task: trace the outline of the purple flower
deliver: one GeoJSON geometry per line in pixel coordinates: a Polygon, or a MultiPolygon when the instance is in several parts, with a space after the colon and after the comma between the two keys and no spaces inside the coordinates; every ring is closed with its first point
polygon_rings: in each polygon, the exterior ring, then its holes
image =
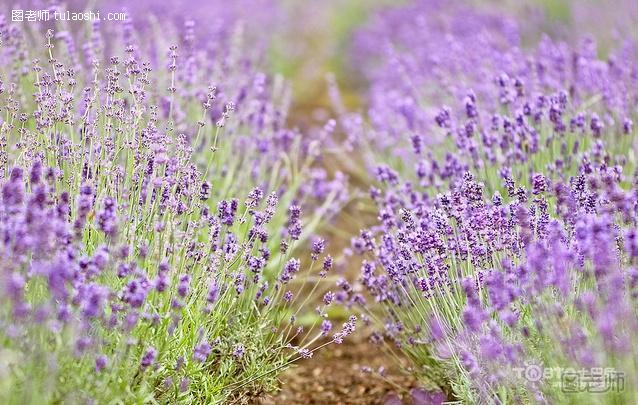
{"type": "Polygon", "coordinates": [[[623,127],[623,133],[625,134],[629,134],[632,132],[633,128],[633,122],[631,119],[627,118],[625,118],[622,125],[623,127]]]}
{"type": "Polygon", "coordinates": [[[300,267],[300,260],[293,258],[286,263],[282,272],[278,279],[284,284],[287,284],[295,275],[299,271],[300,267]]]}
{"type": "Polygon", "coordinates": [[[249,194],[245,204],[248,208],[253,208],[251,209],[257,208],[262,200],[264,195],[263,191],[259,188],[257,187],[252,190],[249,194]]]}
{"type": "Polygon", "coordinates": [[[211,353],[212,349],[211,345],[207,342],[203,342],[196,346],[194,350],[193,356],[194,360],[200,362],[204,362],[207,360],[211,353]]]}
{"type": "Polygon", "coordinates": [[[318,260],[318,256],[323,253],[323,252],[325,248],[325,240],[319,238],[315,240],[312,243],[311,255],[313,260],[318,260]]]}
{"type": "Polygon", "coordinates": [[[134,308],[140,308],[146,300],[147,295],[149,291],[149,286],[146,280],[133,279],[128,282],[124,289],[123,294],[123,301],[128,303],[134,308]]]}
{"type": "Polygon", "coordinates": [[[140,364],[143,370],[154,364],[155,361],[157,357],[157,350],[153,347],[149,347],[146,351],[142,357],[140,364]]]}
{"type": "Polygon", "coordinates": [[[180,297],[184,298],[188,294],[189,290],[190,281],[191,279],[189,275],[185,274],[180,276],[178,285],[177,290],[180,297]]]}
{"type": "Polygon", "coordinates": [[[206,181],[202,183],[200,188],[199,199],[203,201],[209,200],[211,192],[211,187],[210,183],[206,181]]]}
{"type": "Polygon", "coordinates": [[[532,182],[533,194],[536,195],[540,194],[546,191],[547,190],[546,177],[539,173],[535,173],[532,178],[532,182]]]}
{"type": "Polygon", "coordinates": [[[104,355],[99,355],[95,360],[95,371],[98,373],[102,371],[107,365],[108,364],[108,360],[106,356],[104,355]]]}
{"type": "Polygon", "coordinates": [[[218,211],[218,216],[220,219],[221,223],[228,226],[232,226],[235,220],[235,216],[237,211],[238,205],[238,201],[235,198],[229,201],[223,200],[219,202],[217,207],[218,211]]]}
{"type": "Polygon", "coordinates": [[[292,302],[293,298],[293,293],[290,291],[286,291],[286,292],[283,297],[284,301],[288,303],[292,302]]]}
{"type": "Polygon", "coordinates": [[[306,348],[302,348],[298,350],[298,352],[299,356],[304,359],[308,359],[312,358],[313,354],[314,353],[310,350],[306,348]]]}
{"type": "Polygon", "coordinates": [[[24,278],[20,273],[14,272],[7,278],[6,287],[6,293],[14,302],[18,302],[22,299],[26,282],[24,278]]]}
{"type": "Polygon", "coordinates": [[[288,221],[287,228],[288,234],[292,240],[297,240],[300,238],[302,230],[301,225],[300,219],[301,213],[301,208],[296,205],[291,205],[288,210],[288,221]]]}
{"type": "Polygon", "coordinates": [[[82,303],[82,314],[88,318],[93,318],[101,316],[103,313],[104,307],[108,293],[109,293],[108,289],[95,283],[91,283],[85,286],[82,286],[78,293],[78,298],[80,298],[82,303]]]}
{"type": "Polygon", "coordinates": [[[331,269],[333,265],[333,258],[329,255],[327,255],[324,259],[321,272],[320,271],[320,276],[321,278],[325,278],[331,269]]]}
{"type": "Polygon", "coordinates": [[[218,286],[216,282],[212,281],[209,288],[207,298],[207,300],[210,304],[214,304],[219,298],[220,291],[218,286]]]}
{"type": "Polygon", "coordinates": [[[238,344],[233,347],[232,356],[238,359],[239,359],[243,357],[245,353],[245,349],[243,345],[242,344],[238,344]]]}
{"type": "Polygon", "coordinates": [[[332,323],[328,320],[323,320],[320,328],[321,332],[321,333],[323,336],[327,336],[330,332],[332,329],[332,323]]]}
{"type": "Polygon", "coordinates": [[[116,204],[115,199],[108,197],[104,199],[102,208],[97,215],[98,228],[107,235],[113,237],[117,232],[118,228],[117,224],[116,211],[116,204]]]}
{"type": "Polygon", "coordinates": [[[162,271],[161,269],[158,273],[157,277],[155,280],[155,287],[158,292],[162,292],[166,290],[169,284],[168,276],[167,271],[162,271]]]}
{"type": "Polygon", "coordinates": [[[181,393],[187,392],[189,385],[189,379],[185,377],[180,381],[179,390],[181,393]]]}
{"type": "Polygon", "coordinates": [[[443,328],[443,326],[439,319],[435,317],[433,317],[430,321],[428,325],[429,327],[431,338],[435,341],[439,341],[445,337],[445,332],[443,328]]]}

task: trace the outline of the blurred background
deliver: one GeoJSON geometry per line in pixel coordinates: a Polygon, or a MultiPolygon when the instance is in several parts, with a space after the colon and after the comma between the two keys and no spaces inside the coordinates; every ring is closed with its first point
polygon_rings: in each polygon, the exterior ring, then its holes
{"type": "MultiPolygon", "coordinates": [[[[62,5],[71,11],[96,10],[105,13],[111,11],[124,11],[134,24],[143,26],[153,19],[160,25],[168,20],[180,22],[194,20],[196,31],[215,39],[213,32],[227,29],[235,23],[241,24],[246,39],[263,51],[263,68],[270,73],[281,74],[292,83],[293,97],[291,120],[302,126],[311,125],[313,120],[322,121],[332,112],[325,75],[333,73],[345,105],[349,109],[365,109],[366,78],[357,59],[352,53],[356,35],[382,12],[414,2],[405,0],[329,0],[317,1],[295,0],[167,0],[163,1],[147,0],[69,0],[65,1],[29,0],[21,1],[3,0],[3,10],[8,16],[13,9],[34,10],[45,9],[53,4],[62,5]]],[[[438,5],[454,3],[471,8],[510,16],[517,23],[523,46],[537,43],[543,34],[569,42],[588,36],[595,38],[602,53],[614,42],[637,33],[638,1],[630,0],[530,0],[526,1],[510,0],[419,0],[415,2],[431,4],[434,11],[438,5]]],[[[379,50],[384,46],[380,38],[379,50]]]]}

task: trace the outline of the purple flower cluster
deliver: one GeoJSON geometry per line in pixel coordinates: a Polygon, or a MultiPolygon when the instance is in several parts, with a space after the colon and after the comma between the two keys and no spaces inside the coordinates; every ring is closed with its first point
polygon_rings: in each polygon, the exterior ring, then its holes
{"type": "MultiPolygon", "coordinates": [[[[441,371],[427,376],[470,402],[523,402],[530,398],[540,403],[553,403],[564,396],[553,381],[526,379],[515,371],[535,363],[554,369],[614,367],[632,381],[638,376],[635,366],[619,359],[635,357],[636,309],[634,229],[638,221],[635,162],[626,152],[633,149],[633,128],[637,63],[635,44],[628,40],[612,49],[606,59],[600,59],[594,40],[586,39],[574,47],[545,37],[534,47],[522,49],[514,22],[474,10],[424,1],[379,16],[359,40],[387,41],[381,52],[388,62],[377,65],[371,73],[370,130],[348,137],[374,145],[370,160],[377,183],[369,192],[378,210],[378,224],[352,240],[352,251],[364,257],[358,283],[385,311],[384,334],[420,365],[441,371]],[[384,151],[384,144],[400,146],[384,151]]],[[[346,305],[360,304],[374,311],[353,289],[344,289],[346,305]]],[[[344,115],[341,122],[345,129],[350,117],[344,115]]]]}
{"type": "MultiPolygon", "coordinates": [[[[363,114],[348,112],[333,75],[327,78],[336,120],[316,112],[322,124],[306,133],[290,126],[291,88],[279,77],[267,74],[263,64],[271,37],[262,35],[280,26],[281,9],[270,0],[241,0],[235,3],[192,2],[193,19],[173,14],[174,0],[160,5],[143,0],[129,6],[129,19],[121,24],[91,23],[76,27],[56,21],[22,26],[0,15],[0,347],[9,367],[2,372],[13,392],[0,394],[10,402],[194,402],[221,403],[273,387],[278,373],[295,360],[312,358],[315,350],[328,344],[340,344],[356,331],[358,319],[378,327],[370,340],[396,344],[449,395],[471,403],[557,403],[565,400],[552,377],[532,378],[520,371],[532,364],[548,369],[609,369],[622,372],[628,389],[600,397],[602,402],[636,402],[638,316],[638,176],[634,137],[638,91],[638,43],[628,35],[600,48],[593,38],[537,36],[529,27],[550,22],[518,23],[516,10],[505,12],[459,0],[418,0],[404,6],[384,8],[356,33],[351,50],[356,70],[369,85],[363,114]],[[338,243],[317,236],[350,200],[348,178],[338,170],[350,170],[369,187],[369,195],[351,206],[363,214],[340,216],[363,222],[374,211],[376,222],[355,233],[345,255],[362,257],[356,282],[340,271],[347,263],[326,253],[338,243]],[[338,323],[327,315],[334,304],[363,310],[338,323]],[[324,155],[344,152],[337,168],[329,167],[324,155]],[[337,279],[334,292],[322,287],[337,279]],[[156,17],[138,18],[148,9],[156,17]]],[[[439,401],[441,395],[413,390],[414,401],[439,401]]],[[[334,224],[335,235],[347,234],[352,227],[334,224]]],[[[53,1],[49,12],[65,11],[67,6],[53,1]]]]}
{"type": "MultiPolygon", "coordinates": [[[[0,15],[0,103],[4,112],[0,121],[0,289],[2,349],[18,358],[12,384],[42,392],[41,403],[68,398],[69,402],[147,401],[150,394],[159,402],[174,402],[187,391],[203,402],[223,402],[248,380],[252,389],[269,386],[284,363],[302,352],[308,358],[317,347],[308,345],[296,350],[285,350],[299,322],[281,322],[280,312],[299,309],[297,277],[308,275],[296,255],[308,244],[304,242],[338,211],[346,197],[345,176],[330,176],[316,164],[319,144],[286,125],[290,91],[284,83],[261,72],[258,64],[263,47],[242,44],[241,24],[234,17],[219,27],[199,25],[193,20],[162,23],[163,36],[148,35],[153,25],[144,20],[109,26],[96,22],[76,32],[49,30],[36,45],[40,26],[30,33],[0,15]],[[25,383],[24,376],[33,374],[38,370],[32,386],[25,383]],[[256,381],[252,379],[255,369],[268,371],[256,381]],[[148,43],[137,40],[144,35],[153,39],[148,43]],[[97,378],[81,378],[94,370],[97,378]]],[[[319,241],[307,255],[319,261],[325,246],[319,241]]],[[[318,331],[307,332],[325,336],[330,329],[326,324],[318,331]]],[[[324,272],[331,268],[331,258],[325,257],[324,272]]]]}
{"type": "MultiPolygon", "coordinates": [[[[480,11],[470,7],[463,1],[443,1],[421,0],[404,7],[389,7],[376,15],[366,27],[358,32],[354,42],[353,52],[356,57],[357,68],[363,70],[370,83],[368,99],[370,122],[380,134],[375,137],[375,147],[382,151],[391,147],[406,134],[414,135],[414,142],[418,145],[422,142],[433,143],[428,135],[436,112],[431,106],[447,100],[466,96],[465,83],[483,83],[493,67],[509,62],[511,57],[506,51],[520,43],[519,30],[514,20],[495,13],[480,11]]],[[[472,113],[472,101],[469,97],[466,104],[468,112],[472,113]]],[[[394,152],[402,153],[402,149],[394,152]]]]}
{"type": "MultiPolygon", "coordinates": [[[[461,1],[444,2],[423,0],[404,7],[392,8],[380,13],[357,35],[354,47],[358,68],[364,67],[370,82],[368,120],[373,128],[372,132],[360,127],[365,120],[349,115],[342,116],[340,122],[352,142],[374,142],[375,157],[399,156],[421,166],[421,173],[426,176],[431,169],[426,145],[454,142],[469,154],[489,153],[486,159],[500,161],[505,157],[493,150],[497,148],[509,149],[507,143],[521,147],[523,154],[534,153],[538,148],[538,131],[519,131],[522,124],[547,118],[559,133],[574,128],[599,133],[612,119],[618,126],[622,121],[631,122],[630,115],[635,102],[635,63],[636,45],[629,37],[613,47],[607,60],[598,59],[599,50],[592,38],[586,38],[574,46],[545,37],[530,49],[525,49],[516,20],[502,12],[496,13],[470,6],[461,1]],[[581,116],[574,109],[591,102],[599,103],[601,108],[581,116]],[[506,137],[497,136],[494,131],[509,131],[506,137]]],[[[456,163],[451,156],[444,166],[454,167],[456,163]]]]}

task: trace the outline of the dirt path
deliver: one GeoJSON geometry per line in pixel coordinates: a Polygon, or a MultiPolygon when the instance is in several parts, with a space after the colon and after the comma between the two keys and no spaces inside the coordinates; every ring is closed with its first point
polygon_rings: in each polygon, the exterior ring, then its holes
{"type": "Polygon", "coordinates": [[[397,397],[405,397],[404,404],[410,404],[409,390],[417,385],[415,379],[402,371],[378,347],[367,342],[356,342],[351,340],[339,345],[334,345],[318,352],[314,358],[301,362],[294,368],[285,373],[281,378],[283,384],[281,392],[260,401],[260,405],[301,404],[375,404],[396,403],[397,397]],[[369,367],[374,370],[385,366],[385,377],[381,377],[377,372],[367,373],[362,372],[362,367],[369,367]]]}

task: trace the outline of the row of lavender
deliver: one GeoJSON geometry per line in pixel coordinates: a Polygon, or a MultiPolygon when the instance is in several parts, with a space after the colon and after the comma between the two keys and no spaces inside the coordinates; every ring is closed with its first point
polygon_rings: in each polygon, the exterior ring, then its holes
{"type": "Polygon", "coordinates": [[[285,81],[258,71],[264,47],[248,41],[237,18],[226,15],[217,23],[198,27],[192,20],[176,23],[167,15],[162,22],[152,19],[114,24],[96,22],[77,26],[69,22],[13,23],[0,16],[0,183],[0,275],[2,286],[0,313],[0,399],[1,403],[182,402],[213,403],[233,398],[239,400],[274,389],[277,375],[296,359],[310,357],[320,344],[342,341],[356,326],[354,317],[334,331],[326,313],[331,294],[316,311],[315,330],[306,331],[297,319],[304,304],[304,283],[295,282],[300,274],[305,281],[311,272],[325,276],[332,266],[332,259],[324,254],[325,242],[312,236],[347,200],[343,175],[331,179],[316,163],[321,144],[286,126],[290,93],[285,81]]]}
{"type": "Polygon", "coordinates": [[[372,340],[402,351],[412,359],[417,373],[466,403],[637,403],[638,293],[637,244],[638,194],[633,120],[638,99],[638,47],[630,39],[619,43],[602,60],[594,41],[586,38],[574,46],[544,38],[535,45],[524,47],[514,19],[454,2],[423,1],[382,13],[359,34],[355,47],[358,62],[371,80],[368,117],[345,113],[339,118],[352,146],[368,149],[368,164],[378,183],[368,193],[377,208],[379,223],[352,239],[352,250],[363,258],[358,285],[346,288],[351,306],[360,307],[381,329],[372,340]]]}
{"type": "MultiPolygon", "coordinates": [[[[364,157],[377,182],[369,192],[380,222],[353,239],[352,250],[364,257],[361,276],[355,286],[342,279],[337,293],[327,292],[312,316],[300,323],[302,312],[323,287],[334,261],[324,253],[326,243],[315,236],[349,199],[343,175],[330,176],[319,165],[323,142],[335,129],[331,120],[316,137],[306,137],[286,125],[291,92],[283,79],[259,72],[265,49],[228,6],[204,16],[205,24],[176,20],[168,9],[139,23],[72,25],[68,22],[21,24],[0,20],[0,183],[0,275],[4,293],[0,313],[0,398],[4,402],[217,402],[243,399],[276,388],[276,374],[328,343],[339,343],[355,329],[354,316],[335,331],[326,311],[334,300],[363,309],[363,317],[384,328],[372,340],[405,351],[424,380],[469,403],[636,402],[635,333],[638,242],[635,229],[637,208],[633,123],[638,75],[635,43],[621,42],[602,60],[592,39],[574,46],[544,38],[532,47],[521,47],[525,34],[514,19],[454,2],[426,1],[382,12],[355,40],[354,61],[371,83],[367,116],[346,113],[333,90],[347,151],[364,157]],[[595,397],[564,377],[575,372],[601,369],[617,383],[595,397]]],[[[270,31],[277,16],[259,22],[258,32],[270,31]]],[[[276,8],[255,0],[255,13],[276,8]]]]}

